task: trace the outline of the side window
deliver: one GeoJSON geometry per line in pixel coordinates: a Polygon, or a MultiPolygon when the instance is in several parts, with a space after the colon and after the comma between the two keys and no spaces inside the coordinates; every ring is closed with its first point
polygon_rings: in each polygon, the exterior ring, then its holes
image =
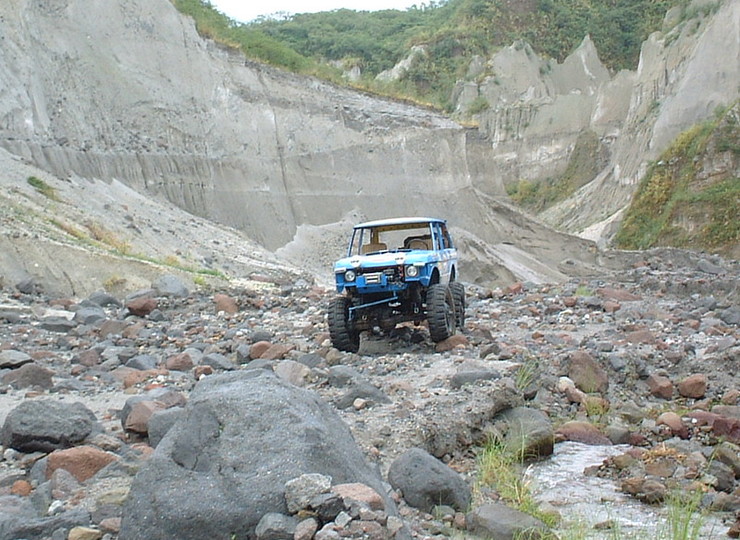
{"type": "Polygon", "coordinates": [[[432,223],[431,227],[432,229],[432,234],[433,238],[434,248],[436,250],[442,249],[441,244],[441,233],[438,224],[432,223]]]}
{"type": "Polygon", "coordinates": [[[441,224],[442,237],[445,250],[446,249],[450,249],[454,247],[452,244],[451,238],[445,224],[441,224]]]}
{"type": "Polygon", "coordinates": [[[364,230],[362,229],[355,229],[352,236],[350,243],[348,252],[347,256],[359,255],[361,252],[361,247],[363,240],[364,236],[366,241],[368,235],[363,234],[364,230]]]}

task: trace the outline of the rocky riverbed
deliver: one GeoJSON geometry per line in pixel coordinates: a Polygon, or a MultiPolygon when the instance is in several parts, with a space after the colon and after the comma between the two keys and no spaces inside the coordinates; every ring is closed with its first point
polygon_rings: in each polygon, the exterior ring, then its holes
{"type": "MultiPolygon", "coordinates": [[[[510,535],[524,526],[545,532],[545,525],[509,509],[494,490],[478,483],[476,454],[491,434],[518,439],[544,461],[561,441],[620,446],[619,452],[583,473],[607,479],[633,501],[659,508],[676,490],[701,494],[701,505],[723,528],[719,535],[739,535],[740,483],[739,263],[677,251],[654,251],[634,256],[632,268],[595,279],[552,285],[517,283],[495,290],[468,285],[466,330],[435,346],[424,327],[402,326],[387,335],[365,335],[359,354],[345,354],[330,347],[324,309],[334,293],[306,280],[282,281],[255,275],[239,288],[189,290],[175,276],[160,276],[151,287],[122,298],[101,291],[83,299],[51,297],[32,282],[5,285],[0,294],[0,418],[3,450],[0,465],[0,538],[341,538],[433,538],[510,535]]],[[[611,523],[587,523],[597,539],[601,528],[619,526],[617,515],[611,523]]]]}

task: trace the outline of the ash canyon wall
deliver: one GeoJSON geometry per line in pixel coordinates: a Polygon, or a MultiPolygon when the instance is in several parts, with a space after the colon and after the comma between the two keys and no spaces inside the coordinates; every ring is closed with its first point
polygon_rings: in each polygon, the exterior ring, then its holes
{"type": "MultiPolygon", "coordinates": [[[[628,200],[644,168],[678,133],[738,98],[740,26],[740,1],[727,1],[685,22],[667,21],[666,33],[655,33],[644,45],[638,71],[610,74],[600,63],[589,38],[562,65],[542,60],[525,44],[517,44],[475,64],[494,75],[460,85],[455,96],[461,111],[477,96],[484,96],[492,106],[479,117],[480,129],[464,127],[435,112],[272,69],[199,37],[191,20],[179,14],[168,0],[120,0],[112,3],[83,0],[5,0],[0,6],[0,187],[7,207],[3,221],[6,231],[21,213],[25,220],[75,219],[80,225],[95,216],[126,237],[127,250],[164,258],[169,250],[196,264],[218,264],[234,273],[274,270],[283,264],[271,255],[276,249],[300,267],[318,253],[329,261],[343,249],[336,238],[353,220],[401,215],[445,216],[455,228],[467,262],[464,279],[490,284],[514,279],[551,280],[602,269],[611,259],[589,241],[556,231],[507,205],[504,187],[509,181],[550,177],[565,169],[580,133],[589,129],[598,135],[607,155],[605,169],[573,198],[544,216],[550,223],[599,241],[628,200]],[[54,205],[43,201],[26,184],[27,175],[40,176],[62,195],[54,205]],[[166,222],[192,225],[192,230],[176,232],[166,222]]],[[[28,234],[16,230],[0,239],[0,262],[8,280],[29,276],[61,280],[60,289],[81,293],[99,287],[106,276],[98,256],[85,254],[87,264],[74,264],[80,249],[62,235],[28,234]]]]}

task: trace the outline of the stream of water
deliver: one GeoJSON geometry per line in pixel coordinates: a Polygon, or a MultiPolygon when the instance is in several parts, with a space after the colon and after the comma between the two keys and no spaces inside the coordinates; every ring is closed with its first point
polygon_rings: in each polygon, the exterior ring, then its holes
{"type": "MultiPolygon", "coordinates": [[[[593,446],[572,442],[564,442],[556,445],[554,454],[550,459],[533,464],[526,473],[526,480],[531,482],[531,488],[538,502],[551,504],[563,517],[562,529],[582,532],[583,536],[577,535],[578,538],[618,540],[670,539],[671,535],[666,535],[667,528],[665,507],[647,505],[621,492],[614,480],[584,475],[584,468],[600,464],[609,457],[623,453],[629,446],[593,446]],[[606,523],[613,523],[612,529],[600,529],[595,526],[606,523]]],[[[699,538],[706,540],[723,537],[728,525],[722,524],[719,518],[709,517],[704,520],[699,538]]]]}

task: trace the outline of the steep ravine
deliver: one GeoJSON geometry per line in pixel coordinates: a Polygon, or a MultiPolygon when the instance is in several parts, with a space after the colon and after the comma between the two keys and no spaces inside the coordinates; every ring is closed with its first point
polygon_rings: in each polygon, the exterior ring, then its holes
{"type": "MultiPolygon", "coordinates": [[[[0,84],[13,90],[0,97],[0,145],[24,163],[49,173],[42,178],[56,189],[72,189],[87,182],[121,183],[146,196],[169,201],[189,213],[238,230],[270,251],[292,242],[300,226],[326,226],[343,221],[351,212],[364,219],[404,215],[438,215],[477,239],[477,253],[491,253],[497,244],[508,243],[522,251],[538,268],[556,268],[568,259],[600,267],[599,257],[590,243],[552,232],[491,197],[504,193],[488,140],[433,111],[304,78],[251,62],[198,36],[190,19],[181,16],[167,0],[124,0],[115,4],[92,4],[77,0],[52,5],[19,0],[0,5],[0,28],[5,44],[0,55],[0,84]]],[[[469,280],[493,285],[528,275],[542,282],[543,273],[526,267],[524,274],[506,270],[505,256],[489,262],[472,252],[469,280]]],[[[31,255],[14,258],[16,274],[38,275],[37,261],[31,255]]],[[[29,175],[8,167],[3,180],[8,187],[24,183],[29,175]]],[[[131,236],[131,254],[160,258],[131,236]]],[[[319,275],[332,263],[322,260],[319,275]]]]}

